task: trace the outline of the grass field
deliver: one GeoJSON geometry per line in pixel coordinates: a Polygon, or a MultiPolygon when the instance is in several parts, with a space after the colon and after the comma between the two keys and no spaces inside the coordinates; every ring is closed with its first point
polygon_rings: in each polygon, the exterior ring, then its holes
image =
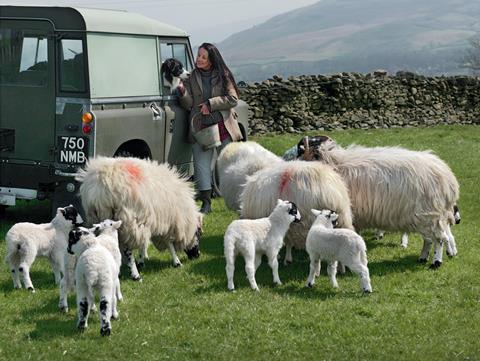
{"type": "MultiPolygon", "coordinates": [[[[213,213],[206,217],[200,259],[190,262],[182,255],[183,268],[171,268],[169,255],[150,248],[150,258],[143,273],[143,283],[130,281],[123,269],[122,288],[125,300],[119,305],[120,319],[113,322],[112,337],[100,338],[98,315],[92,315],[88,330],[82,334],[76,331],[75,296],[69,297],[70,313],[62,314],[57,310],[58,293],[49,264],[44,260],[37,260],[33,267],[32,280],[37,290],[34,295],[24,290],[14,291],[8,267],[4,265],[0,274],[0,360],[128,360],[134,358],[145,360],[273,360],[480,360],[480,279],[479,264],[480,234],[478,225],[480,184],[480,126],[443,126],[431,128],[332,132],[328,134],[344,145],[354,143],[371,146],[384,145],[399,145],[416,150],[431,149],[451,166],[460,183],[462,222],[453,228],[459,254],[453,260],[445,256],[443,266],[435,272],[417,261],[422,243],[418,235],[411,235],[409,248],[400,248],[400,233],[389,234],[382,240],[375,240],[370,232],[365,234],[373,292],[369,297],[361,295],[357,277],[350,273],[338,277],[339,290],[332,289],[325,274],[325,267],[313,290],[304,287],[308,272],[308,257],[304,251],[294,251],[294,264],[280,267],[281,286],[273,287],[270,269],[264,260],[257,273],[260,293],[251,292],[245,277],[242,260],[238,259],[235,277],[237,292],[227,292],[223,253],[223,234],[227,226],[237,215],[224,207],[222,199],[214,199],[213,213]]],[[[33,203],[7,210],[6,218],[0,225],[0,259],[5,257],[5,233],[12,224],[19,221],[49,221],[48,204],[33,203]]],[[[300,134],[253,138],[278,155],[297,142],[300,134]]]]}

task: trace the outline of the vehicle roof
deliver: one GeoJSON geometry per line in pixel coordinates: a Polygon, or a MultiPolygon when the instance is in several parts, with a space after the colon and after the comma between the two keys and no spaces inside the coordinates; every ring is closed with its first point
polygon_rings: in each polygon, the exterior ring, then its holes
{"type": "Polygon", "coordinates": [[[183,37],[188,36],[186,31],[139,14],[120,10],[96,9],[92,8],[70,7],[28,6],[29,5],[13,6],[6,6],[2,5],[0,8],[0,18],[37,18],[48,19],[54,24],[55,30],[66,30],[96,32],[156,35],[176,37],[183,37]]]}

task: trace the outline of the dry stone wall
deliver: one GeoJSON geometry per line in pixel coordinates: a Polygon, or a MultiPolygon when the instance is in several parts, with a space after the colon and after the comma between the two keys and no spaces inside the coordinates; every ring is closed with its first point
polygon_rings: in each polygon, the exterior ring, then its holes
{"type": "Polygon", "coordinates": [[[424,126],[439,124],[480,124],[480,78],[464,76],[443,77],[427,77],[408,72],[399,72],[392,76],[383,71],[378,71],[369,74],[343,73],[329,76],[319,75],[292,77],[286,79],[276,76],[261,83],[250,84],[241,88],[241,98],[249,104],[251,113],[250,134],[260,134],[272,132],[301,132],[309,130],[326,130],[356,128],[378,128],[424,126]]]}

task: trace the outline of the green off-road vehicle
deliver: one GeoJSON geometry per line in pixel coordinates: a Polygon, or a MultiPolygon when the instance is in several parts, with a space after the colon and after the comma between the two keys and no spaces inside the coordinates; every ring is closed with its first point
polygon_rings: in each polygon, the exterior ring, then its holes
{"type": "MultiPolygon", "coordinates": [[[[77,194],[78,186],[72,178],[78,167],[82,167],[88,158],[96,156],[131,156],[154,159],[174,165],[187,174],[192,174],[192,160],[191,147],[186,141],[187,114],[179,105],[177,99],[165,85],[159,70],[163,60],[174,57],[181,61],[188,71],[192,68],[193,56],[188,36],[184,31],[137,14],[120,11],[63,7],[0,6],[0,208],[16,205],[16,199],[51,199],[53,207],[69,203],[78,204],[77,194]]],[[[241,101],[236,109],[241,129],[246,139],[248,128],[247,104],[241,101]]]]}

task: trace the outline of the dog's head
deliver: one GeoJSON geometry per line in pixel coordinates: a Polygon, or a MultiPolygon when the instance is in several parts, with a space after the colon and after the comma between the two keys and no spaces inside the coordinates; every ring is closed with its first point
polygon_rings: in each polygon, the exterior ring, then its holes
{"type": "Polygon", "coordinates": [[[185,70],[182,63],[178,59],[172,58],[168,58],[162,63],[161,68],[161,73],[165,80],[165,84],[170,87],[172,92],[177,87],[181,80],[187,79],[189,72],[185,70]]]}
{"type": "Polygon", "coordinates": [[[63,218],[71,227],[76,226],[83,224],[83,220],[77,209],[72,205],[70,205],[66,207],[61,207],[57,208],[57,216],[63,218]]]}

